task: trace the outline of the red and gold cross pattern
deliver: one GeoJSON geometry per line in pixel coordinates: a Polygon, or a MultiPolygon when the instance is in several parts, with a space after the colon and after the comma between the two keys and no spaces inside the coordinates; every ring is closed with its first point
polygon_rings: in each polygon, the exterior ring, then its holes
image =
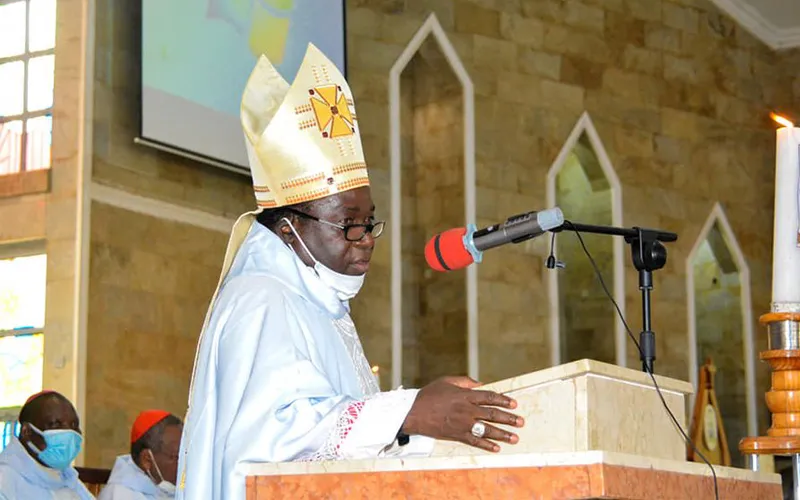
{"type": "Polygon", "coordinates": [[[332,84],[315,87],[309,90],[310,100],[317,126],[323,137],[332,139],[350,136],[355,133],[355,117],[350,109],[349,101],[339,85],[332,84]]]}
{"type": "Polygon", "coordinates": [[[359,136],[358,119],[351,90],[338,69],[314,45],[310,45],[293,83],[288,88],[280,82],[280,75],[267,59],[260,60],[248,82],[247,99],[243,99],[243,107],[249,119],[243,121],[252,157],[251,164],[254,188],[258,204],[265,208],[284,206],[325,197],[344,191],[369,185],[368,173],[359,136]],[[258,130],[253,129],[253,124],[259,124],[258,130]],[[265,125],[264,117],[271,117],[265,125]]]}

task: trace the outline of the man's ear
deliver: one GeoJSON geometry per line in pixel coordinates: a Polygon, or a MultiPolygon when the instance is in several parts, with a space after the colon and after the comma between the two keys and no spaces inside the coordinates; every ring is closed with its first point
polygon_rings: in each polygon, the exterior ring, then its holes
{"type": "Polygon", "coordinates": [[[150,471],[152,469],[153,461],[153,457],[152,450],[145,448],[140,452],[139,456],[140,468],[146,471],[150,471]]]}
{"type": "Polygon", "coordinates": [[[34,446],[40,450],[44,450],[47,446],[47,445],[43,437],[42,437],[31,428],[31,424],[26,422],[22,424],[20,429],[19,436],[19,440],[22,442],[31,442],[34,446]]]}
{"type": "Polygon", "coordinates": [[[295,230],[297,230],[299,223],[298,218],[292,215],[288,215],[287,217],[281,219],[277,224],[278,234],[282,240],[286,243],[290,245],[294,243],[295,239],[295,235],[287,220],[294,226],[295,230]]]}
{"type": "Polygon", "coordinates": [[[22,440],[30,440],[32,434],[34,434],[33,430],[30,428],[30,424],[26,422],[21,424],[19,435],[19,439],[22,440]]]}

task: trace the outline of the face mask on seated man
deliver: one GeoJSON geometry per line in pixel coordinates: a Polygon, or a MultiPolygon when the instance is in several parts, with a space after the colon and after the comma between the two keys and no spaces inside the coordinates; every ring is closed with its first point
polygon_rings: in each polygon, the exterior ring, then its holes
{"type": "Polygon", "coordinates": [[[151,500],[174,498],[179,447],[182,428],[181,420],[168,412],[160,410],[149,410],[140,413],[133,425],[131,432],[131,453],[117,457],[107,485],[100,494],[99,500],[151,500]]]}
{"type": "Polygon", "coordinates": [[[18,418],[21,428],[19,437],[13,437],[7,447],[0,455],[0,500],[23,499],[60,500],[86,500],[94,498],[80,481],[72,463],[80,452],[83,440],[78,416],[74,407],[66,397],[54,391],[44,391],[30,397],[21,410],[18,418]]]}
{"type": "Polygon", "coordinates": [[[241,105],[241,117],[258,210],[243,215],[234,226],[223,265],[222,276],[200,337],[181,448],[176,500],[245,498],[245,477],[248,464],[263,462],[311,461],[429,455],[435,438],[457,440],[497,452],[497,441],[515,443],[518,436],[491,426],[492,422],[521,426],[522,420],[498,408],[514,408],[513,400],[495,393],[469,390],[478,384],[464,377],[441,380],[422,388],[381,392],[350,316],[350,301],[360,292],[383,224],[376,216],[352,93],[341,72],[311,44],[291,86],[265,57],[260,58],[246,86],[241,105]]]}

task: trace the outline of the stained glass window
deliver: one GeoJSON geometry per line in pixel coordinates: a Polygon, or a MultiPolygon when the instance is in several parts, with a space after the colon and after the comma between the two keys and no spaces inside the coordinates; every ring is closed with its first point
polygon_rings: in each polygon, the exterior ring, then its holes
{"type": "Polygon", "coordinates": [[[0,175],[50,167],[50,138],[52,131],[52,115],[54,80],[54,53],[56,26],[56,0],[0,0],[0,75],[0,175]]]}
{"type": "Polygon", "coordinates": [[[14,431],[13,421],[21,406],[30,395],[42,390],[44,325],[45,312],[46,266],[47,260],[45,254],[40,254],[0,260],[0,422],[2,434],[0,441],[0,450],[4,448],[14,431]]]}

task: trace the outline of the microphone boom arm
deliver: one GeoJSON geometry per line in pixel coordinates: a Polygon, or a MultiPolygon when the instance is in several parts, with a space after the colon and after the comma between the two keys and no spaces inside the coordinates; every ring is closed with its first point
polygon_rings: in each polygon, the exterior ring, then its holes
{"type": "Polygon", "coordinates": [[[592,225],[578,223],[574,223],[570,221],[566,221],[560,226],[549,231],[554,232],[561,232],[565,230],[573,230],[583,233],[623,236],[628,243],[630,238],[637,238],[642,233],[647,233],[657,241],[666,242],[674,242],[678,238],[677,234],[655,229],[648,229],[635,227],[631,228],[624,228],[612,226],[592,225]]]}
{"type": "Polygon", "coordinates": [[[631,256],[635,267],[639,272],[639,286],[642,296],[643,328],[640,334],[639,346],[643,372],[653,374],[653,366],[656,356],[655,334],[652,330],[651,321],[651,299],[650,294],[653,288],[653,271],[663,268],[667,259],[667,251],[662,242],[673,242],[677,240],[677,234],[659,230],[634,227],[626,228],[575,223],[566,220],[561,226],[550,230],[555,233],[567,230],[572,230],[578,233],[598,234],[616,236],[622,236],[631,249],[631,256]]]}

